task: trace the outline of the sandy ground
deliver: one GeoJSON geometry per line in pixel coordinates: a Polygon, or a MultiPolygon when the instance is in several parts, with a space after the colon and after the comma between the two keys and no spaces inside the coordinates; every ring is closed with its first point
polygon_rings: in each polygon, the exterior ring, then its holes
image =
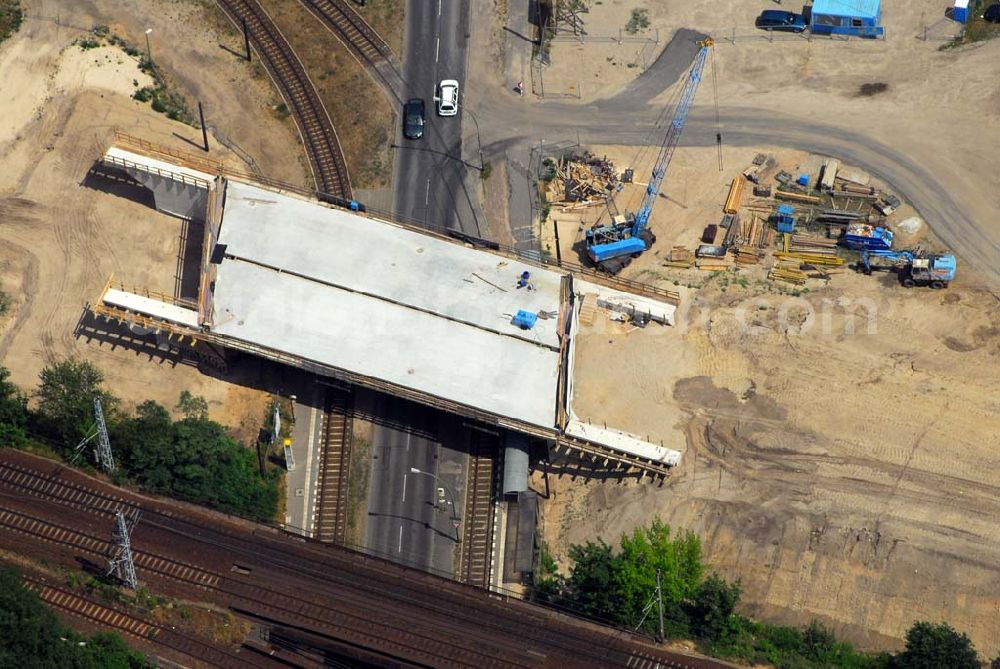
{"type": "MultiPolygon", "coordinates": [[[[564,478],[554,481],[555,497],[544,505],[546,538],[562,557],[568,544],[599,536],[609,540],[656,515],[702,536],[710,564],[729,579],[743,579],[746,613],[797,624],[820,618],[862,645],[896,645],[914,619],[944,620],[969,633],[983,653],[993,653],[1000,639],[996,613],[1000,605],[1000,473],[1000,298],[968,270],[946,291],[905,290],[889,275],[837,274],[828,285],[812,279],[799,297],[765,279],[765,265],[725,275],[663,267],[656,252],[646,254],[626,270],[630,276],[686,291],[677,327],[632,331],[598,322],[578,338],[574,408],[582,418],[622,425],[686,453],[682,465],[666,486],[564,478]]],[[[725,172],[719,172],[715,150],[681,148],[673,162],[670,199],[659,198],[653,217],[658,252],[680,243],[693,249],[706,223],[718,223],[730,178],[749,164],[756,150],[727,151],[725,172]]],[[[821,157],[763,146],[787,171],[817,174],[821,157]]],[[[637,150],[594,146],[594,153],[632,164],[637,150]]],[[[931,248],[940,245],[924,225],[904,243],[918,241],[931,248]]],[[[888,219],[892,228],[915,215],[906,205],[888,219]]]]}
{"type": "MultiPolygon", "coordinates": [[[[959,33],[958,24],[944,18],[944,6],[932,0],[920,0],[899,5],[884,2],[882,25],[886,28],[887,40],[876,43],[857,41],[845,49],[844,42],[818,36],[806,45],[804,38],[777,34],[772,45],[766,32],[754,29],[754,18],[764,9],[768,9],[767,3],[732,0],[723,4],[706,0],[664,0],[655,4],[631,0],[594,0],[588,3],[589,11],[580,15],[586,35],[573,39],[568,24],[561,26],[559,38],[551,46],[552,63],[543,73],[546,90],[571,99],[575,97],[584,103],[613,95],[653,64],[659,51],[678,28],[690,28],[710,35],[730,51],[742,51],[759,61],[753,68],[771,70],[775,65],[775,51],[788,51],[790,43],[793,52],[801,52],[803,47],[813,54],[816,66],[826,63],[825,58],[833,58],[843,65],[841,53],[877,49],[879,53],[912,54],[915,49],[930,57],[944,41],[959,33]],[[634,9],[647,9],[649,26],[631,35],[624,29],[634,9]],[[919,38],[922,45],[912,44],[919,38]]],[[[805,73],[812,76],[825,74],[826,67],[814,67],[805,73]]],[[[801,11],[801,6],[787,7],[791,11],[801,11]]]]}
{"type": "MultiPolygon", "coordinates": [[[[13,301],[11,311],[0,324],[0,356],[15,382],[27,389],[34,389],[41,368],[68,355],[89,359],[104,371],[109,389],[129,402],[153,399],[173,409],[183,388],[207,398],[212,416],[234,428],[241,437],[255,436],[268,395],[256,389],[264,385],[251,368],[239,372],[252,381],[238,385],[203,374],[175,354],[148,349],[140,351],[104,340],[74,334],[87,302],[96,298],[111,272],[128,283],[173,295],[177,281],[178,258],[187,224],[132,200],[99,190],[86,176],[115,128],[181,149],[192,149],[182,138],[195,138],[197,131],[154,112],[148,105],[128,99],[136,84],[147,82],[132,60],[120,51],[101,48],[84,51],[71,43],[80,35],[83,17],[69,17],[63,7],[59,24],[47,17],[56,8],[45,3],[28,3],[28,14],[23,30],[0,48],[0,70],[4,78],[4,91],[17,90],[17,96],[0,95],[0,117],[15,121],[3,124],[0,159],[5,168],[0,174],[0,280],[13,301]]],[[[239,130],[228,130],[248,146],[271,147],[275,137],[243,140],[239,130]]],[[[236,162],[228,152],[215,148],[212,157],[236,162]]],[[[284,128],[276,118],[271,125],[280,139],[284,128]]],[[[272,173],[291,175],[278,160],[272,173]]],[[[187,4],[174,4],[176,11],[191,9],[187,4]]],[[[233,73],[222,71],[220,86],[233,73]]]]}

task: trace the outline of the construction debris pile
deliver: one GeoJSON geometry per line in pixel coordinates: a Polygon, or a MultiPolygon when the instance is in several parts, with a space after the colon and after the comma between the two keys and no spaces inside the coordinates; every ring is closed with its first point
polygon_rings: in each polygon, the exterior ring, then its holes
{"type": "MultiPolygon", "coordinates": [[[[599,158],[587,152],[581,156],[570,155],[561,157],[557,160],[547,159],[545,165],[548,171],[543,178],[545,185],[544,195],[547,202],[556,206],[562,206],[564,212],[595,205],[606,203],[613,193],[621,189],[622,179],[612,162],[606,158],[599,158]]],[[[625,170],[629,177],[631,170],[625,170]]]]}

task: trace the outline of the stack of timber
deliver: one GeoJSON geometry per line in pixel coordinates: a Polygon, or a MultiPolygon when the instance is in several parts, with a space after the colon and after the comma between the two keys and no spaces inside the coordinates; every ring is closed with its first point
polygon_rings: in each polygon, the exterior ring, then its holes
{"type": "Polygon", "coordinates": [[[836,255],[837,240],[800,234],[792,234],[785,250],[798,253],[812,253],[828,255],[836,255]]]}
{"type": "Polygon", "coordinates": [[[789,191],[786,186],[784,189],[780,189],[775,191],[774,195],[776,198],[788,200],[801,203],[818,205],[821,201],[820,197],[789,191]]]}
{"type": "Polygon", "coordinates": [[[752,246],[740,246],[735,248],[735,264],[738,266],[749,266],[759,264],[764,254],[763,250],[752,246]]]}
{"type": "Polygon", "coordinates": [[[842,209],[822,208],[816,211],[815,216],[815,221],[841,225],[847,225],[854,222],[867,220],[871,211],[851,211],[842,209]]]}
{"type": "Polygon", "coordinates": [[[774,240],[774,229],[769,227],[763,219],[756,215],[750,220],[741,220],[736,224],[731,225],[727,231],[724,243],[727,247],[751,247],[760,249],[770,247],[774,240]]]}
{"type": "Polygon", "coordinates": [[[799,286],[805,284],[807,277],[806,272],[783,263],[777,263],[770,271],[768,275],[769,279],[799,286]]]}
{"type": "Polygon", "coordinates": [[[725,257],[720,258],[702,258],[697,261],[697,269],[705,271],[724,271],[730,268],[733,264],[725,257]]]}
{"type": "Polygon", "coordinates": [[[670,267],[687,268],[691,268],[694,264],[694,253],[689,249],[683,246],[674,246],[669,253],[666,261],[663,261],[663,265],[670,267]]]}
{"type": "Polygon", "coordinates": [[[808,252],[791,252],[776,252],[774,256],[780,260],[787,260],[814,265],[840,266],[844,264],[844,259],[832,254],[814,251],[808,252]]]}

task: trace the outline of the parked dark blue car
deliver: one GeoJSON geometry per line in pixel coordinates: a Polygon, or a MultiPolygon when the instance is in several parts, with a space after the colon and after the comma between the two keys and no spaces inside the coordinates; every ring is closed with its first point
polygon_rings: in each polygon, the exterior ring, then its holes
{"type": "Polygon", "coordinates": [[[777,31],[785,31],[799,33],[803,32],[808,26],[803,15],[785,11],[777,10],[764,10],[756,20],[755,24],[757,28],[777,31]]]}

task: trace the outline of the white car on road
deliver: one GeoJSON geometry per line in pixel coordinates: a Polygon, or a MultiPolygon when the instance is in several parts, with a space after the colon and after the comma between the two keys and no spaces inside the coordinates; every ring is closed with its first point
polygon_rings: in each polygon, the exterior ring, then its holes
{"type": "Polygon", "coordinates": [[[441,81],[438,88],[438,95],[434,97],[437,102],[437,111],[440,116],[456,116],[458,109],[458,95],[459,85],[456,80],[447,79],[441,81]]]}

